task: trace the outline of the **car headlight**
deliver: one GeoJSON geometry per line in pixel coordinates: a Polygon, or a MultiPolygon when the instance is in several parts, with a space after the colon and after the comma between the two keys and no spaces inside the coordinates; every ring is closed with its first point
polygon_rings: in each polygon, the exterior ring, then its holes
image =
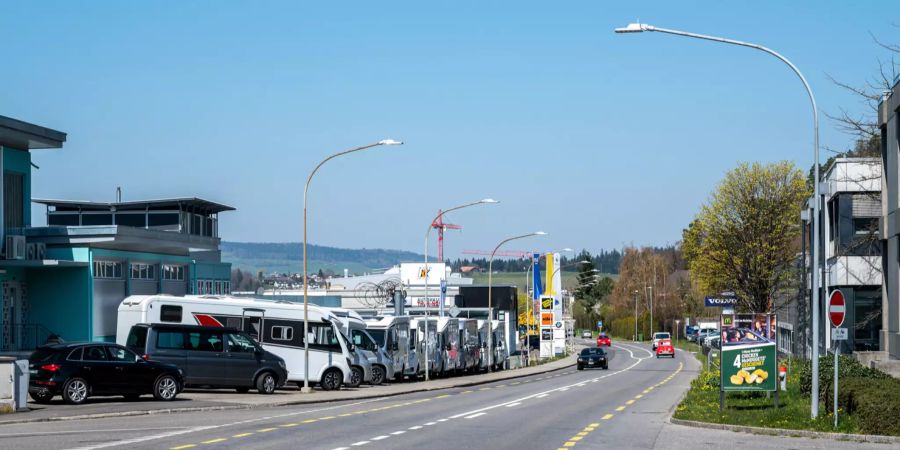
{"type": "Polygon", "coordinates": [[[578,359],[578,362],[583,362],[583,360],[580,356],[578,359]]]}

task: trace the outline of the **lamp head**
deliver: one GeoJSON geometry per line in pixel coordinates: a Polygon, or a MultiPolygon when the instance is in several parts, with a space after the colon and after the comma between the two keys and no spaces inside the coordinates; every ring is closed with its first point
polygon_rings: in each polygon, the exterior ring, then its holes
{"type": "Polygon", "coordinates": [[[532,235],[541,236],[545,235],[548,233],[541,231],[537,231],[531,234],[534,234],[532,235]]]}
{"type": "Polygon", "coordinates": [[[486,198],[481,200],[480,199],[479,203],[485,204],[489,204],[498,203],[500,202],[492,198],[486,198]]]}
{"type": "Polygon", "coordinates": [[[404,143],[401,141],[399,141],[391,139],[387,139],[379,141],[378,140],[378,145],[401,145],[404,143]]]}
{"type": "Polygon", "coordinates": [[[570,248],[567,247],[560,250],[562,252],[572,252],[573,250],[574,249],[570,248]]]}
{"type": "Polygon", "coordinates": [[[620,28],[615,28],[615,33],[637,33],[642,32],[647,30],[646,25],[642,24],[638,22],[628,24],[626,27],[620,28]]]}

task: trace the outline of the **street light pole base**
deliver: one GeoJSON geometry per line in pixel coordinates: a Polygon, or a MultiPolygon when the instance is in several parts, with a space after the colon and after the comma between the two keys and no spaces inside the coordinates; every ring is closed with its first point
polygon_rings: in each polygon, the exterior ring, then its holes
{"type": "Polygon", "coordinates": [[[301,387],[300,392],[306,394],[312,393],[312,388],[310,387],[301,387]]]}

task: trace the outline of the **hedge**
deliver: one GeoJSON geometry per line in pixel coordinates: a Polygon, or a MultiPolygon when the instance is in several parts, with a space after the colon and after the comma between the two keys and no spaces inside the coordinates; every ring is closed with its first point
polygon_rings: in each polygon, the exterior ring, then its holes
{"type": "MultiPolygon", "coordinates": [[[[841,355],[839,365],[839,379],[847,379],[852,377],[866,378],[873,380],[891,379],[890,375],[875,369],[864,366],[851,356],[841,355]]],[[[797,360],[793,367],[796,376],[799,377],[798,382],[801,393],[806,396],[811,396],[812,377],[811,360],[797,360]]],[[[834,358],[830,355],[820,357],[819,374],[820,398],[824,400],[827,391],[827,387],[831,386],[834,372],[834,368],[833,364],[834,358]]]]}
{"type": "MultiPolygon", "coordinates": [[[[838,406],[846,413],[855,417],[861,431],[868,434],[885,435],[900,435],[900,380],[892,378],[848,377],[840,379],[839,384],[838,406]]],[[[833,409],[833,388],[830,384],[826,391],[826,406],[829,410],[833,409]]]]}

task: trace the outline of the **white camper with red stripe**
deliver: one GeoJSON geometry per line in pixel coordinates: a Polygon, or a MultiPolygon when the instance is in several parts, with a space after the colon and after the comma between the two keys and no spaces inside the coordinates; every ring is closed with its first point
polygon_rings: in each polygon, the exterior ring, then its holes
{"type": "MultiPolygon", "coordinates": [[[[124,345],[132,326],[139,323],[156,324],[183,324],[232,327],[245,331],[268,351],[284,359],[288,373],[288,379],[302,386],[304,379],[304,308],[303,304],[221,296],[132,295],[123,300],[118,309],[117,324],[117,343],[124,345]]],[[[338,379],[345,383],[350,383],[350,344],[343,338],[337,318],[325,308],[310,305],[308,309],[309,341],[309,382],[317,385],[325,376],[330,380],[338,379]]]]}

